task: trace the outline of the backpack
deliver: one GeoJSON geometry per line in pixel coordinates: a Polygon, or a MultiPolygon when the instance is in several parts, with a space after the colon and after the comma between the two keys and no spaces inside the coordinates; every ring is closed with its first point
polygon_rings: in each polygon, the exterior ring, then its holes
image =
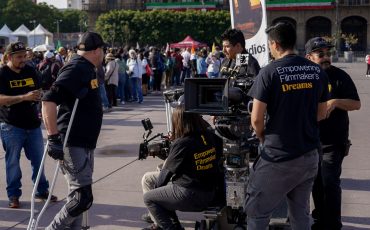
{"type": "Polygon", "coordinates": [[[54,69],[55,69],[56,63],[50,63],[43,65],[40,69],[41,82],[41,86],[43,90],[48,90],[56,79],[56,78],[57,77],[52,74],[54,69]]]}
{"type": "Polygon", "coordinates": [[[165,71],[166,69],[166,67],[163,62],[163,59],[159,53],[157,61],[157,69],[161,72],[165,71]]]}

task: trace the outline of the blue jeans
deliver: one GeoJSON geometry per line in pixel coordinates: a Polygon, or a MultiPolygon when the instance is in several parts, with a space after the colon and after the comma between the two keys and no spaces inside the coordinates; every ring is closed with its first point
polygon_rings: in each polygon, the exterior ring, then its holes
{"type": "Polygon", "coordinates": [[[190,78],[191,77],[190,73],[191,75],[191,69],[186,67],[184,67],[181,73],[181,83],[184,83],[184,81],[186,78],[190,78]]]}
{"type": "Polygon", "coordinates": [[[132,89],[132,99],[136,101],[136,100],[140,100],[138,101],[141,102],[143,101],[142,89],[141,80],[142,79],[134,77],[136,78],[130,78],[132,89]]]}
{"type": "Polygon", "coordinates": [[[105,88],[105,85],[103,84],[99,84],[99,90],[102,101],[103,107],[105,107],[106,108],[110,106],[110,104],[109,104],[105,88]]]}
{"type": "Polygon", "coordinates": [[[217,78],[219,74],[217,71],[217,73],[213,72],[208,72],[207,75],[208,73],[208,78],[217,78]]]}
{"type": "Polygon", "coordinates": [[[121,99],[120,100],[120,102],[125,101],[125,86],[127,78],[128,78],[126,73],[119,73],[119,80],[117,90],[117,98],[121,99]]]}
{"type": "MultiPolygon", "coordinates": [[[[7,193],[8,197],[20,197],[22,194],[21,188],[22,186],[21,182],[22,174],[19,162],[21,151],[23,147],[27,159],[31,161],[32,175],[31,177],[33,182],[35,182],[43,156],[44,147],[42,133],[40,128],[29,130],[22,129],[3,122],[0,122],[0,133],[3,147],[6,153],[5,156],[6,167],[7,193]]],[[[49,184],[45,177],[45,173],[42,173],[37,190],[37,194],[44,194],[48,192],[49,184]]]]}

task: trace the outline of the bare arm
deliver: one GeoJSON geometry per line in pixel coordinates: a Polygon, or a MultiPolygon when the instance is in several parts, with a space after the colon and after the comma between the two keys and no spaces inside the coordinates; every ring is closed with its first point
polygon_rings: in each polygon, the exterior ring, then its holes
{"type": "Polygon", "coordinates": [[[336,108],[341,109],[347,111],[359,110],[361,107],[361,102],[356,100],[348,99],[332,99],[327,102],[327,112],[326,117],[329,117],[331,112],[336,108]]]}
{"type": "Polygon", "coordinates": [[[318,121],[322,120],[326,118],[326,112],[327,102],[321,102],[323,103],[319,103],[318,106],[317,117],[317,121],[318,121]]]}
{"type": "Polygon", "coordinates": [[[35,91],[31,91],[26,94],[13,96],[3,95],[5,94],[0,94],[0,106],[5,106],[3,105],[10,106],[25,101],[39,101],[41,97],[41,91],[39,90],[33,90],[35,91]]]}
{"type": "Polygon", "coordinates": [[[57,124],[57,105],[53,102],[47,101],[43,101],[42,104],[42,115],[43,119],[47,132],[48,135],[53,135],[58,133],[57,124]]]}
{"type": "Polygon", "coordinates": [[[256,135],[259,139],[262,144],[264,141],[264,115],[266,111],[267,104],[263,102],[256,99],[254,99],[253,102],[253,106],[251,116],[251,122],[252,126],[256,133],[256,135]]]}

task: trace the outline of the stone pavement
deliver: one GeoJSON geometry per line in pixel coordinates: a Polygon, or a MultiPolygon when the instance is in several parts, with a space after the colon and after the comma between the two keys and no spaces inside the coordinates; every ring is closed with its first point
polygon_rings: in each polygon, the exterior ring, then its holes
{"type": "MultiPolygon", "coordinates": [[[[144,98],[144,104],[128,104],[118,107],[114,111],[104,115],[104,121],[95,156],[94,189],[94,203],[89,213],[89,223],[94,230],[123,230],[140,229],[148,225],[139,219],[146,210],[142,199],[141,178],[146,171],[152,171],[161,160],[154,158],[149,158],[143,161],[137,161],[138,149],[144,132],[140,120],[150,117],[154,126],[153,133],[166,132],[166,123],[163,98],[160,96],[152,95],[144,98]]],[[[350,112],[351,123],[350,127],[351,137],[353,145],[350,154],[344,161],[342,177],[343,197],[343,221],[345,230],[355,230],[370,229],[370,156],[368,152],[370,148],[369,136],[370,122],[368,118],[370,114],[370,78],[365,78],[365,64],[359,63],[337,63],[336,65],[350,73],[359,91],[362,102],[361,111],[350,112]]],[[[30,165],[23,153],[21,159],[23,174],[23,192],[20,209],[7,209],[7,202],[5,176],[4,151],[0,148],[0,229],[26,229],[29,220],[30,210],[30,199],[32,188],[30,177],[30,165]]],[[[67,186],[63,177],[59,174],[54,193],[62,201],[50,205],[39,225],[41,229],[46,226],[64,203],[67,191],[67,186]]],[[[179,213],[180,219],[187,230],[193,229],[194,221],[202,217],[201,213],[179,213]]],[[[45,167],[47,176],[50,180],[56,164],[48,157],[45,167]]],[[[39,210],[43,202],[37,202],[36,206],[39,210]]]]}

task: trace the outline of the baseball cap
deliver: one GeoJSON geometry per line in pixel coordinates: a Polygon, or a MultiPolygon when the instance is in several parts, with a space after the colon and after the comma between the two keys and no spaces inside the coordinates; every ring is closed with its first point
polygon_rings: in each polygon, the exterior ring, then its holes
{"type": "Polygon", "coordinates": [[[314,37],[307,41],[306,45],[305,43],[305,48],[306,54],[308,54],[319,49],[324,48],[330,48],[335,47],[332,44],[321,37],[314,37]]]}
{"type": "Polygon", "coordinates": [[[44,58],[50,59],[50,58],[54,57],[54,54],[50,51],[46,51],[44,54],[44,58]]]}
{"type": "Polygon", "coordinates": [[[26,50],[26,45],[25,47],[24,43],[20,42],[16,42],[14,43],[10,43],[6,48],[6,49],[5,53],[8,54],[12,54],[20,52],[25,52],[26,50]]]}
{"type": "Polygon", "coordinates": [[[83,51],[89,51],[97,49],[97,48],[106,46],[106,42],[105,44],[102,38],[98,33],[92,32],[85,32],[85,33],[81,35],[77,43],[77,49],[83,51]]]}

